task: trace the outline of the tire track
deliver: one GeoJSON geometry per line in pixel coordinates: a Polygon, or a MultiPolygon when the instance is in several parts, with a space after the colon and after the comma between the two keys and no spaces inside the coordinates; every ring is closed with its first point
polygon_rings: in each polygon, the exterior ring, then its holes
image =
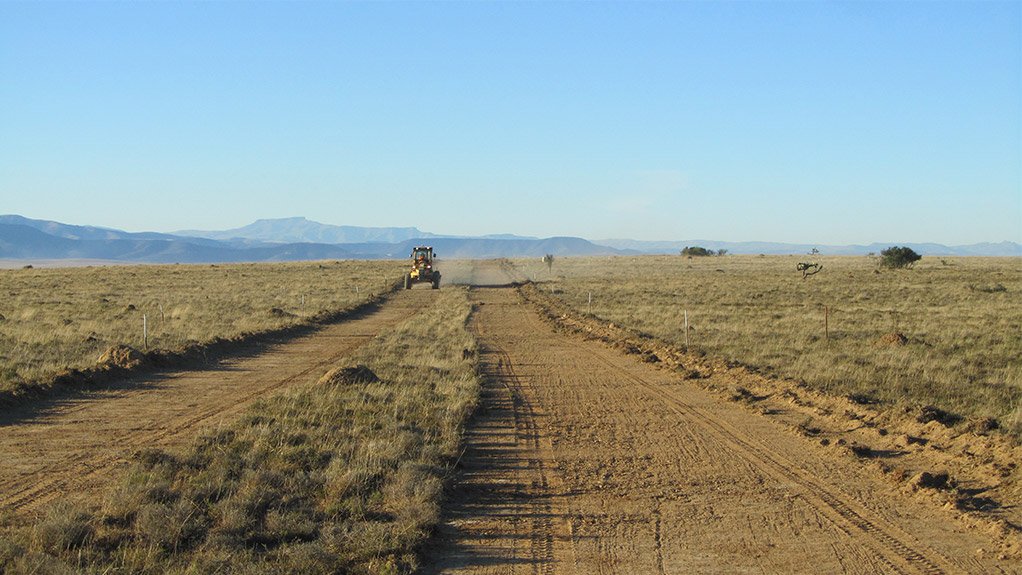
{"type": "Polygon", "coordinates": [[[662,519],[659,503],[653,512],[654,526],[654,532],[655,554],[658,575],[666,575],[666,571],[664,563],[663,550],[663,542],[662,519]]]}
{"type": "MultiPolygon", "coordinates": [[[[621,375],[653,395],[666,401],[669,408],[682,418],[698,420],[701,425],[713,431],[721,442],[731,447],[745,459],[763,471],[777,478],[794,482],[801,486],[808,498],[813,499],[814,506],[826,512],[842,530],[851,536],[857,531],[870,536],[874,542],[873,548],[883,555],[883,560],[890,569],[900,574],[921,573],[928,575],[944,575],[947,569],[958,570],[962,568],[950,565],[948,559],[918,542],[906,543],[913,540],[909,535],[882,521],[848,496],[837,495],[794,463],[773,452],[768,446],[759,442],[755,446],[736,429],[721,421],[715,419],[671,392],[638,376],[607,359],[603,354],[590,350],[590,355],[608,369],[621,375]]],[[[659,528],[657,535],[659,550],[659,528]]]]}
{"type": "Polygon", "coordinates": [[[528,479],[531,505],[530,534],[530,552],[534,574],[548,575],[554,572],[554,528],[552,520],[553,508],[550,499],[550,484],[543,459],[539,455],[541,451],[540,435],[533,406],[524,392],[522,382],[515,370],[510,357],[504,349],[493,347],[486,350],[498,357],[497,376],[510,394],[516,431],[516,436],[519,442],[523,443],[528,456],[528,469],[533,477],[528,479]]]}

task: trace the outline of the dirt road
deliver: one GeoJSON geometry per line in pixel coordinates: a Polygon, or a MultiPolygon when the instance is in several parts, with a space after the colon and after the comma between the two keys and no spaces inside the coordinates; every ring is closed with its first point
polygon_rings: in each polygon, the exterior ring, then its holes
{"type": "Polygon", "coordinates": [[[430,549],[423,572],[456,574],[595,573],[677,574],[682,573],[1018,573],[1019,563],[997,559],[994,541],[951,520],[947,511],[906,496],[853,462],[796,435],[769,420],[714,397],[695,384],[602,344],[555,332],[512,288],[474,289],[474,328],[481,339],[483,367],[487,376],[481,410],[469,432],[463,468],[438,535],[430,549]]]}
{"type": "Polygon", "coordinates": [[[165,447],[186,443],[202,429],[232,418],[255,399],[286,387],[315,380],[379,332],[408,318],[431,299],[429,290],[413,290],[396,293],[381,306],[356,318],[327,326],[309,335],[268,346],[253,346],[247,355],[242,354],[208,368],[131,379],[103,388],[3,413],[0,423],[0,511],[29,512],[58,497],[99,489],[135,450],[150,446],[165,447]]]}

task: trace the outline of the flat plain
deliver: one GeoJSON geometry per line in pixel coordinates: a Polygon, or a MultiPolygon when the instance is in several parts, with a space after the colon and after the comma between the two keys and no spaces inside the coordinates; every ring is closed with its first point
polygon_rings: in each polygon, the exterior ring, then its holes
{"type": "Polygon", "coordinates": [[[106,349],[123,344],[143,351],[147,334],[149,350],[176,350],[214,340],[236,338],[244,334],[284,328],[306,322],[320,314],[349,309],[391,289],[403,266],[394,261],[334,261],[305,263],[129,266],[0,269],[0,392],[17,392],[46,382],[61,370],[93,368],[106,349]]]}
{"type": "Polygon", "coordinates": [[[925,257],[911,269],[881,269],[874,258],[803,256],[662,257],[556,258],[551,268],[538,261],[516,260],[517,269],[574,309],[648,334],[683,347],[750,367],[770,375],[793,379],[826,393],[890,405],[931,405],[973,419],[988,418],[1012,434],[1022,433],[1022,260],[1016,258],[925,257]],[[800,262],[822,263],[823,271],[805,279],[795,266],[800,262]]]}
{"type": "MultiPolygon", "coordinates": [[[[208,298],[206,331],[161,340],[160,347],[278,329],[207,363],[125,371],[115,380],[5,405],[0,427],[0,571],[12,573],[575,573],[1018,573],[1022,567],[1022,451],[1016,439],[1017,377],[1018,271],[1010,260],[956,260],[877,274],[868,259],[825,258],[822,273],[804,280],[793,270],[797,258],[556,258],[551,268],[533,261],[440,262],[448,283],[441,289],[394,290],[402,265],[394,262],[209,267],[205,266],[9,271],[43,279],[17,289],[20,326],[34,318],[81,318],[107,305],[126,330],[103,344],[132,342],[138,312],[157,313],[167,299],[132,299],[132,289],[179,270],[178,290],[199,303],[208,298]],[[980,378],[985,384],[948,397],[949,380],[908,385],[957,351],[956,373],[980,378]],[[360,265],[381,296],[351,315],[336,313],[370,298],[350,288],[360,265]],[[77,317],[69,295],[54,288],[85,277],[104,288],[88,287],[77,317]],[[1006,397],[1010,404],[985,420],[982,413],[1006,397]],[[273,287],[288,279],[298,281],[286,294],[273,287]],[[839,368],[848,380],[819,378],[839,368]],[[227,324],[230,316],[251,317],[249,324],[227,324]],[[136,278],[111,285],[103,276],[136,278]],[[691,323],[685,351],[684,312],[691,323]]],[[[51,366],[94,358],[71,347],[52,350],[51,366]]]]}

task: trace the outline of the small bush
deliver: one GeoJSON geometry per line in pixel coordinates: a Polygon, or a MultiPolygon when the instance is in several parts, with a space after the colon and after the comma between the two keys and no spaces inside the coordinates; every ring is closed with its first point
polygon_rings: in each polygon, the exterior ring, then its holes
{"type": "Polygon", "coordinates": [[[976,291],[984,293],[999,293],[1008,291],[1004,285],[997,283],[999,284],[987,285],[969,285],[968,288],[971,291],[976,291]]]}
{"type": "Polygon", "coordinates": [[[911,267],[915,262],[920,260],[923,257],[908,247],[893,246],[881,251],[881,257],[880,262],[881,266],[889,268],[906,268],[911,267]]]}
{"type": "Polygon", "coordinates": [[[698,246],[688,246],[684,248],[680,252],[682,256],[696,257],[711,256],[715,254],[715,252],[706,248],[698,246]]]}
{"type": "Polygon", "coordinates": [[[49,509],[45,518],[39,522],[36,528],[36,537],[41,547],[47,552],[56,554],[83,546],[93,534],[93,528],[90,515],[81,510],[62,504],[49,509]]]}

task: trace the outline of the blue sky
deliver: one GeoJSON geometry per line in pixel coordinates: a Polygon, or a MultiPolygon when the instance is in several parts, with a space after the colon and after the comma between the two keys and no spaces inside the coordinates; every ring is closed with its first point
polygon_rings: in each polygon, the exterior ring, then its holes
{"type": "Polygon", "coordinates": [[[416,226],[436,233],[554,235],[601,238],[753,240],[819,243],[1022,241],[1022,2],[788,2],[268,3],[20,3],[0,2],[0,213],[133,230],[224,229],[266,218],[302,215],[325,223],[376,226],[416,226]]]}

